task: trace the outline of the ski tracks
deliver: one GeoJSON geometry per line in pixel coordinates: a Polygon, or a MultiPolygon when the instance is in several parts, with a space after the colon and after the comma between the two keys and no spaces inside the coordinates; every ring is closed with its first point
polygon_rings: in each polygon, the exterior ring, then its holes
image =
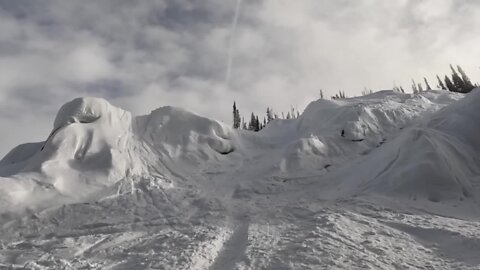
{"type": "Polygon", "coordinates": [[[233,225],[233,232],[228,240],[224,244],[222,248],[218,254],[215,260],[209,269],[212,270],[220,270],[239,269],[240,265],[248,261],[246,253],[247,248],[249,244],[249,233],[250,221],[248,217],[243,217],[239,218],[234,218],[236,224],[233,225]]]}

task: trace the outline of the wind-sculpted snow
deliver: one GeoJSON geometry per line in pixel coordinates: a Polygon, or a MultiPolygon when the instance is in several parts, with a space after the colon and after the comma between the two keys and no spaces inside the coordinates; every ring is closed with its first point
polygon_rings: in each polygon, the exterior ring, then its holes
{"type": "Polygon", "coordinates": [[[221,123],[177,108],[169,107],[162,107],[152,112],[150,115],[137,118],[137,132],[140,139],[150,144],[152,148],[162,153],[167,158],[182,158],[191,162],[195,165],[218,157],[218,154],[226,155],[234,151],[234,146],[232,140],[232,130],[221,123]]]}
{"type": "Polygon", "coordinates": [[[51,135],[43,142],[18,146],[0,160],[0,267],[36,269],[380,269],[479,269],[480,235],[479,225],[480,147],[480,91],[475,90],[466,97],[445,91],[429,91],[414,95],[383,91],[362,97],[339,100],[319,100],[311,103],[299,118],[286,120],[276,119],[258,133],[232,129],[227,125],[175,107],[162,107],[144,116],[133,116],[101,99],[91,98],[76,99],[64,105],[56,117],[51,135]]]}
{"type": "MultiPolygon", "coordinates": [[[[392,196],[398,195],[413,200],[425,200],[436,203],[445,202],[456,204],[469,200],[475,200],[479,193],[480,177],[480,160],[478,155],[480,148],[480,118],[476,103],[480,101],[480,91],[475,91],[464,99],[443,109],[430,117],[425,117],[421,122],[406,129],[390,142],[367,157],[358,164],[358,172],[351,181],[352,186],[358,184],[359,179],[364,179],[364,188],[392,196]],[[372,168],[367,172],[359,168],[372,168]]],[[[358,192],[357,188],[353,188],[351,192],[358,192]]]]}

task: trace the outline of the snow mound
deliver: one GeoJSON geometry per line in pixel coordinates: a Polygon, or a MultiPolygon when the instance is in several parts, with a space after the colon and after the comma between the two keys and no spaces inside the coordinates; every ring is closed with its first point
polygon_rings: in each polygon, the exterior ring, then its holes
{"type": "Polygon", "coordinates": [[[133,117],[130,113],[112,105],[104,99],[94,98],[76,98],[61,107],[55,119],[52,132],[45,142],[41,143],[21,145],[10,152],[0,163],[0,176],[9,177],[1,183],[9,183],[14,178],[19,178],[14,189],[2,189],[5,193],[5,204],[10,206],[0,208],[7,209],[15,206],[44,207],[57,198],[57,203],[89,200],[103,196],[117,186],[119,191],[124,190],[124,184],[136,177],[152,179],[152,170],[156,172],[154,178],[164,179],[165,175],[181,177],[180,173],[190,166],[196,167],[209,161],[220,160],[226,155],[234,151],[232,130],[221,123],[174,107],[162,107],[145,116],[133,117]]]}
{"type": "Polygon", "coordinates": [[[55,201],[55,196],[59,202],[84,200],[125,177],[126,171],[136,172],[140,171],[140,164],[135,161],[135,155],[130,152],[132,118],[130,113],[115,107],[103,99],[93,98],[79,98],[71,101],[61,107],[55,119],[52,132],[45,142],[20,146],[10,152],[1,162],[0,175],[7,177],[21,179],[16,182],[16,189],[3,189],[10,201],[5,203],[12,206],[26,204],[30,207],[43,207],[49,201],[55,201]],[[18,199],[26,196],[30,199],[18,199]],[[19,198],[18,194],[26,194],[19,198]]]}
{"type": "Polygon", "coordinates": [[[55,118],[54,123],[54,130],[55,130],[72,123],[90,123],[94,122],[104,115],[106,115],[111,112],[112,106],[105,100],[97,98],[77,98],[67,103],[61,107],[55,118]]]}
{"type": "Polygon", "coordinates": [[[355,178],[345,176],[354,193],[360,189],[363,194],[371,192],[385,195],[406,198],[413,200],[424,200],[435,203],[442,202],[458,202],[480,195],[478,187],[480,183],[480,159],[478,154],[480,150],[480,141],[478,135],[480,131],[480,116],[477,104],[480,100],[480,91],[475,90],[465,98],[426,118],[421,122],[402,132],[391,141],[386,143],[380,148],[354,166],[348,168],[349,172],[343,172],[347,175],[356,170],[355,178]]]}
{"type": "Polygon", "coordinates": [[[435,105],[426,98],[422,96],[411,96],[407,94],[402,94],[391,91],[383,91],[364,98],[355,98],[343,100],[319,100],[310,104],[305,110],[300,119],[298,129],[303,130],[308,132],[319,133],[341,134],[344,138],[354,141],[360,141],[390,133],[400,127],[404,126],[427,108],[435,105]]]}
{"type": "Polygon", "coordinates": [[[234,144],[232,140],[232,132],[230,128],[221,123],[192,113],[181,109],[167,106],[157,109],[147,116],[137,118],[137,132],[142,139],[151,145],[152,149],[161,153],[163,157],[174,159],[181,159],[192,164],[197,164],[205,162],[212,159],[216,160],[221,155],[226,155],[234,151],[234,144]]]}
{"type": "Polygon", "coordinates": [[[329,166],[338,165],[367,154],[384,143],[388,138],[398,133],[413,123],[422,115],[428,115],[461,97],[444,91],[436,91],[424,92],[418,95],[404,94],[391,91],[382,91],[367,96],[338,100],[318,100],[309,104],[303,113],[298,119],[290,120],[274,120],[262,133],[271,141],[278,141],[277,147],[286,147],[279,165],[282,173],[289,175],[295,175],[311,173],[327,173],[329,166]]]}
{"type": "Polygon", "coordinates": [[[285,158],[281,162],[281,169],[283,173],[286,173],[305,169],[307,168],[320,170],[328,166],[329,161],[328,154],[328,149],[326,145],[322,142],[320,138],[312,134],[309,138],[302,138],[295,141],[289,144],[286,149],[285,154],[285,158]]]}

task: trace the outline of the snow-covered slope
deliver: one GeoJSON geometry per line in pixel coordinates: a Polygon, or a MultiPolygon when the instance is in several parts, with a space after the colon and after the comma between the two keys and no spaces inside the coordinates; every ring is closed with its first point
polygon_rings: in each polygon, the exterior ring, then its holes
{"type": "Polygon", "coordinates": [[[258,133],[232,129],[224,124],[178,108],[162,107],[145,116],[135,117],[101,99],[80,97],[64,105],[58,112],[51,135],[43,142],[17,146],[0,161],[0,220],[3,225],[0,234],[0,261],[5,266],[45,269],[53,268],[162,269],[263,269],[376,268],[381,269],[436,268],[479,268],[480,262],[474,255],[480,251],[480,233],[478,229],[480,169],[480,110],[480,91],[475,90],[467,96],[441,91],[430,91],[415,95],[383,91],[362,97],[342,100],[319,100],[311,103],[298,119],[275,120],[258,133]]]}

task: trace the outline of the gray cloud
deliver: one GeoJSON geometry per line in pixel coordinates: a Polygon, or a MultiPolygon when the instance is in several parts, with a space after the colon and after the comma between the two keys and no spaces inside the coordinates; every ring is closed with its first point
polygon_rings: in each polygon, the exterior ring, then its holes
{"type": "Polygon", "coordinates": [[[145,113],[161,105],[176,105],[225,121],[230,121],[230,107],[233,100],[237,100],[243,113],[254,111],[262,113],[267,105],[281,111],[293,105],[301,109],[323,89],[330,95],[341,89],[352,95],[358,94],[366,87],[376,90],[390,88],[396,83],[408,88],[411,77],[418,80],[427,75],[432,85],[437,84],[433,75],[448,73],[448,63],[460,63],[476,82],[480,79],[477,61],[480,57],[477,39],[480,33],[480,2],[471,0],[402,0],[394,1],[372,0],[311,0],[293,1],[271,0],[243,0],[237,30],[231,44],[229,41],[236,0],[146,0],[142,1],[112,0],[99,1],[27,0],[0,0],[0,123],[6,131],[0,132],[0,155],[18,143],[44,139],[48,133],[55,114],[60,105],[72,98],[85,95],[105,97],[115,104],[137,113],[145,113]],[[225,85],[225,76],[229,44],[234,57],[230,82],[225,85]]]}

